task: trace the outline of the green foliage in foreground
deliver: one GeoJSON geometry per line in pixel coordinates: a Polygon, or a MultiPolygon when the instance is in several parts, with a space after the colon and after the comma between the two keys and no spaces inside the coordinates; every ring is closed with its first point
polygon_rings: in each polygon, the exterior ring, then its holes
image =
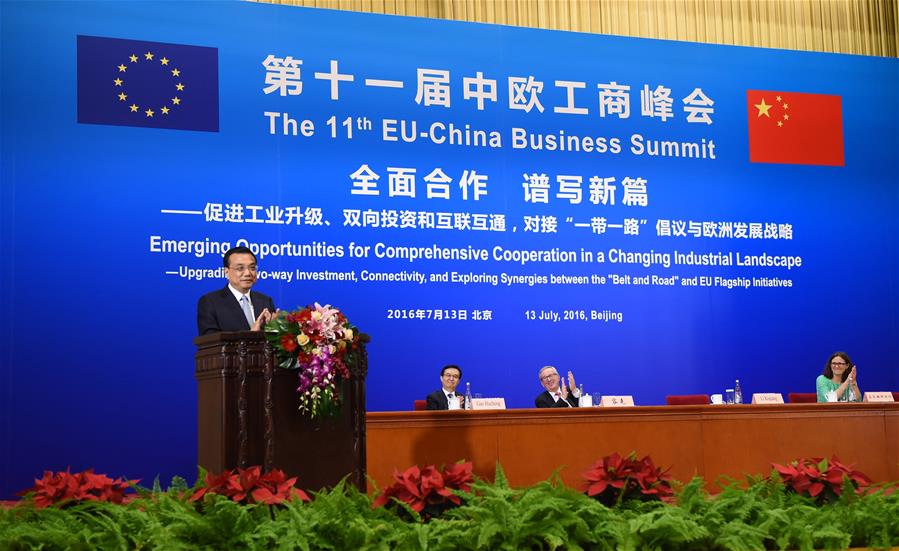
{"type": "Polygon", "coordinates": [[[411,509],[399,507],[411,523],[387,508],[372,509],[372,499],[343,484],[315,495],[311,503],[294,502],[279,506],[237,504],[212,494],[199,503],[187,503],[183,483],[173,484],[167,493],[155,488],[129,504],[85,503],[62,508],[50,507],[39,511],[26,504],[0,512],[0,550],[59,549],[270,550],[463,550],[467,549],[534,550],[572,549],[609,550],[721,550],[886,548],[899,545],[899,493],[875,492],[860,497],[848,492],[833,504],[817,508],[810,499],[788,492],[778,480],[752,480],[746,489],[731,485],[714,497],[705,493],[701,479],[695,479],[678,490],[676,506],[657,502],[629,502],[610,509],[583,494],[562,485],[556,477],[527,488],[510,488],[500,467],[494,483],[478,481],[461,506],[425,524],[411,509]]]}

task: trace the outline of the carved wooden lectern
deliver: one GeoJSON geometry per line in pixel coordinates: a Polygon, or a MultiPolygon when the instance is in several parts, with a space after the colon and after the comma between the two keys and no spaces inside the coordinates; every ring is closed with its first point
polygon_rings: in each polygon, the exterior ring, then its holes
{"type": "Polygon", "coordinates": [[[277,368],[277,360],[263,333],[246,331],[221,333],[197,337],[194,342],[197,346],[195,375],[198,387],[198,464],[211,472],[262,464],[264,471],[276,468],[298,478],[297,485],[303,489],[314,490],[332,486],[349,474],[348,481],[364,492],[366,488],[365,463],[365,379],[367,371],[367,356],[363,353],[358,365],[349,366],[352,379],[343,382],[341,390],[342,405],[339,415],[313,420],[298,411],[298,371],[277,368]]]}

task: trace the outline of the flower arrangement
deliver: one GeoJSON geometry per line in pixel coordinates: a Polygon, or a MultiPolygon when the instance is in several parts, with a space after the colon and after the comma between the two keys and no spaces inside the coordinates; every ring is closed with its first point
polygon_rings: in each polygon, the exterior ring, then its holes
{"type": "Polygon", "coordinates": [[[299,410],[313,418],[320,416],[334,415],[339,411],[340,403],[339,383],[350,378],[351,374],[347,366],[356,362],[363,351],[365,339],[339,310],[328,305],[322,306],[317,303],[294,312],[282,312],[265,326],[266,336],[280,361],[278,367],[299,370],[299,384],[297,391],[300,395],[299,410]]]}
{"type": "Polygon", "coordinates": [[[401,473],[395,471],[393,477],[395,482],[381,493],[372,504],[375,509],[398,501],[406,504],[426,521],[441,514],[446,510],[461,505],[461,498],[452,491],[469,492],[473,481],[473,462],[461,462],[445,467],[442,472],[433,465],[427,465],[422,468],[415,466],[410,467],[401,473]]]}
{"type": "Polygon", "coordinates": [[[633,499],[644,501],[660,500],[667,502],[673,500],[674,495],[669,474],[656,466],[648,455],[639,460],[633,452],[628,457],[622,457],[617,453],[601,458],[587,471],[583,474],[586,484],[586,494],[596,499],[608,507],[633,499]]]}
{"type": "Polygon", "coordinates": [[[826,503],[833,503],[841,494],[846,482],[859,494],[863,493],[865,488],[871,484],[871,480],[864,474],[853,469],[854,464],[846,465],[841,462],[833,455],[830,460],[823,458],[803,458],[793,461],[787,465],[772,463],[772,465],[789,491],[812,498],[819,505],[826,503]]]}
{"type": "Polygon", "coordinates": [[[237,503],[247,504],[256,503],[276,505],[291,499],[299,499],[304,502],[309,502],[310,498],[305,492],[294,487],[297,477],[288,478],[284,472],[278,469],[274,469],[262,475],[260,466],[254,466],[246,469],[237,468],[231,471],[225,471],[217,475],[207,473],[204,484],[191,495],[189,501],[194,502],[210,494],[222,495],[237,503]]]}
{"type": "Polygon", "coordinates": [[[72,474],[68,469],[63,472],[57,472],[45,471],[41,479],[35,479],[35,486],[17,494],[24,496],[30,495],[36,508],[40,509],[53,505],[65,506],[74,503],[88,501],[107,502],[119,504],[123,503],[125,499],[125,492],[139,480],[125,480],[121,478],[114,480],[104,474],[95,474],[92,469],[72,474]]]}

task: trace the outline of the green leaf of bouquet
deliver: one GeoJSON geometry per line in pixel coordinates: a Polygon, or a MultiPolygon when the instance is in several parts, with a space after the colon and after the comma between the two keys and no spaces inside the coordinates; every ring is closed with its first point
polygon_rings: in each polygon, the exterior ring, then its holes
{"type": "Polygon", "coordinates": [[[208,471],[202,466],[198,465],[197,468],[198,473],[194,484],[190,490],[197,490],[201,488],[205,485],[206,475],[207,477],[208,471]]]}
{"type": "Polygon", "coordinates": [[[709,532],[692,518],[682,509],[666,506],[640,515],[631,520],[629,524],[632,532],[638,535],[646,548],[663,549],[667,546],[677,547],[709,536],[709,532]]]}
{"type": "Polygon", "coordinates": [[[508,489],[509,485],[508,480],[500,463],[497,461],[495,470],[495,474],[494,481],[497,487],[504,489],[508,489]]]}
{"type": "Polygon", "coordinates": [[[173,476],[167,492],[183,492],[189,489],[189,487],[185,479],[179,476],[173,476]]]}
{"type": "Polygon", "coordinates": [[[704,510],[706,505],[708,496],[704,486],[704,480],[699,477],[694,477],[691,481],[682,487],[677,494],[677,504],[686,511],[691,512],[698,512],[704,510]]]}
{"type": "Polygon", "coordinates": [[[721,526],[713,540],[716,545],[729,551],[749,551],[764,550],[767,537],[766,532],[757,527],[752,526],[738,520],[734,520],[721,526]]]}
{"type": "Polygon", "coordinates": [[[129,504],[87,503],[37,509],[28,501],[8,510],[0,508],[0,549],[142,549],[189,550],[199,549],[410,550],[522,549],[661,550],[837,549],[849,546],[884,549],[899,545],[899,492],[880,488],[870,494],[846,496],[820,508],[807,498],[785,491],[778,480],[760,478],[747,487],[729,486],[716,495],[707,495],[699,479],[677,488],[677,505],[636,501],[611,509],[576,490],[559,485],[558,476],[526,488],[511,488],[501,469],[495,482],[478,479],[463,505],[426,524],[384,508],[372,509],[372,499],[344,481],[332,489],[313,493],[312,503],[290,502],[276,506],[237,504],[222,496],[209,496],[201,502],[189,503],[184,493],[172,489],[180,484],[174,480],[167,492],[146,492],[129,504]]]}

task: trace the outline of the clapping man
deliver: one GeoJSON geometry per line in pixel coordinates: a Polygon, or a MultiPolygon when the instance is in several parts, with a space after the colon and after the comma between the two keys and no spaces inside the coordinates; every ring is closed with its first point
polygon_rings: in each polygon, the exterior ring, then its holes
{"type": "Polygon", "coordinates": [[[580,393],[576,385],[572,371],[567,372],[568,386],[566,387],[565,380],[561,378],[555,367],[551,366],[544,366],[538,373],[539,380],[546,390],[535,398],[535,406],[539,408],[566,407],[578,407],[578,400],[580,397],[580,393]]]}
{"type": "Polygon", "coordinates": [[[199,301],[197,311],[198,333],[202,335],[226,331],[258,331],[278,313],[271,297],[255,291],[250,291],[257,279],[257,259],[248,247],[238,246],[226,252],[223,259],[228,285],[221,289],[202,296],[199,301]]]}

